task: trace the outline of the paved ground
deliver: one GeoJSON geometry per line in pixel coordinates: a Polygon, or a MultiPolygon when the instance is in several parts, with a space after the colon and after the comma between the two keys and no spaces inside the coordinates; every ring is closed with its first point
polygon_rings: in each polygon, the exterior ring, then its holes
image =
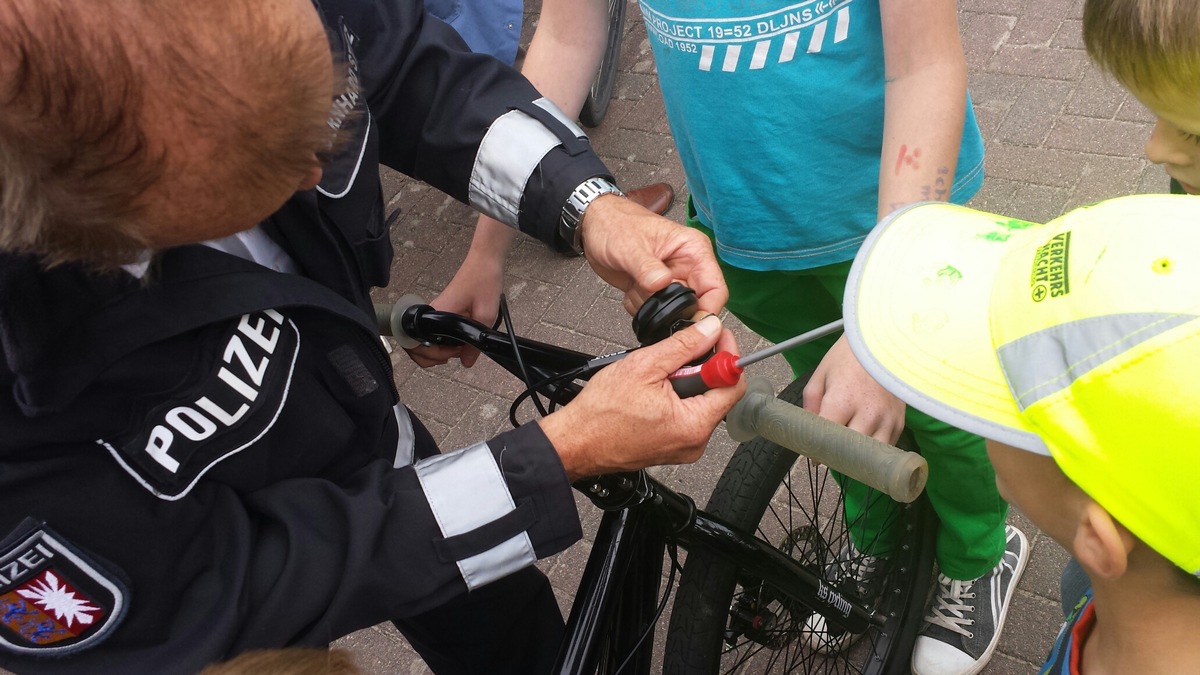
{"type": "MultiPolygon", "coordinates": [[[[1081,0],[960,0],[960,25],[970,66],[970,83],[976,111],[987,142],[987,180],[972,205],[1023,219],[1047,220],[1076,205],[1125,193],[1166,191],[1166,175],[1140,157],[1152,119],[1138,103],[1104,78],[1089,64],[1080,39],[1081,0]]],[[[518,329],[538,339],[597,353],[632,344],[628,318],[617,297],[579,261],[563,259],[525,241],[510,256],[507,289],[518,329]]],[[[682,173],[666,123],[652,56],[636,3],[631,3],[616,95],[605,122],[591,136],[596,147],[626,187],[664,179],[682,188],[682,173]]],[[[388,300],[408,291],[431,297],[450,279],[469,242],[474,216],[462,206],[418,184],[385,172],[385,182],[394,195],[389,206],[403,211],[394,234],[398,254],[391,288],[379,296],[388,300]]],[[[496,368],[418,370],[400,353],[395,358],[402,397],[413,405],[445,447],[461,447],[506,427],[507,406],[517,391],[512,378],[496,368]]],[[[1033,560],[1021,584],[1000,649],[984,674],[1032,673],[1041,662],[1059,624],[1058,575],[1066,554],[1016,512],[1011,518],[1033,541],[1033,560]]],[[[369,672],[428,672],[389,625],[355,633],[341,641],[369,672]]],[[[660,470],[659,475],[703,504],[733,445],[720,430],[705,458],[696,465],[660,470]]],[[[586,542],[544,563],[566,609],[589,548],[586,542]]],[[[753,367],[783,385],[787,375],[780,359],[753,367]]],[[[580,504],[588,538],[598,519],[596,510],[586,503],[580,504]]],[[[536,22],[538,3],[534,0],[524,23],[526,37],[536,22]]],[[[755,347],[757,338],[743,331],[738,336],[744,351],[755,347]]],[[[668,216],[682,220],[681,199],[668,216]]]]}

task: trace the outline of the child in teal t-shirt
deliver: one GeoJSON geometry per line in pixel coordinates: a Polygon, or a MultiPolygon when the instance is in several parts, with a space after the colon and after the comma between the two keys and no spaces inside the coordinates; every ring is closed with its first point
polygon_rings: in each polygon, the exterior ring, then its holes
{"type": "MultiPolygon", "coordinates": [[[[965,202],[983,182],[983,143],[967,96],[966,68],[953,0],[907,3],[855,0],[798,3],[773,0],[641,0],[640,5],[655,59],[666,111],[690,192],[688,224],[710,234],[730,291],[728,309],[757,334],[777,343],[840,318],[842,292],[851,258],[874,223],[899,205],[926,200],[965,202]]],[[[940,583],[930,601],[912,659],[913,671],[922,675],[965,675],[982,669],[994,651],[1030,547],[1020,532],[1006,526],[1007,506],[997,492],[982,440],[905,406],[880,387],[860,367],[844,341],[837,334],[784,353],[796,375],[814,372],[803,394],[806,409],[883,441],[895,442],[903,427],[911,430],[930,466],[927,495],[940,520],[936,549],[940,583]]],[[[878,494],[839,476],[846,504],[844,515],[852,546],[841,547],[822,572],[834,587],[877,596],[901,534],[889,526],[889,510],[878,507],[878,494]]],[[[849,648],[857,638],[828,627],[816,614],[806,621],[801,637],[808,648],[825,653],[849,648]]]]}

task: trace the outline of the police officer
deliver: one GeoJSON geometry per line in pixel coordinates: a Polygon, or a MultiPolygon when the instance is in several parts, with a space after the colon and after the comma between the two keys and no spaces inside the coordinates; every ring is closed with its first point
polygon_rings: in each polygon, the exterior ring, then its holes
{"type": "Polygon", "coordinates": [[[238,1],[9,0],[0,11],[0,406],[0,666],[18,672],[193,672],[210,662],[255,648],[320,644],[391,619],[438,673],[545,671],[563,624],[548,584],[531,563],[568,547],[582,535],[568,481],[579,476],[697,459],[709,434],[742,391],[739,386],[680,401],[665,383],[666,374],[710,348],[736,349],[714,316],[599,373],[575,401],[538,422],[445,454],[398,396],[372,320],[369,290],[386,284],[392,258],[376,163],[406,172],[560,250],[582,251],[599,276],[624,291],[629,308],[675,279],[697,289],[704,310],[719,312],[727,294],[707,240],[624,199],[582,133],[517,74],[492,59],[471,54],[448,26],[426,17],[418,4],[391,0],[284,0],[238,1]]]}

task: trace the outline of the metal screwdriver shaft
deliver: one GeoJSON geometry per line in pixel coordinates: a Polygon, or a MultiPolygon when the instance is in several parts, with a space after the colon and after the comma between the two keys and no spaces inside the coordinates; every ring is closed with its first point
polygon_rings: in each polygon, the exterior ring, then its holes
{"type": "Polygon", "coordinates": [[[839,319],[830,323],[781,342],[772,346],[742,357],[735,362],[736,366],[741,368],[780,353],[795,346],[814,340],[842,329],[845,320],[839,319]]]}
{"type": "Polygon", "coordinates": [[[737,383],[745,366],[764,359],[793,347],[840,330],[843,325],[843,320],[838,320],[784,341],[775,345],[735,360],[731,352],[718,352],[699,365],[686,366],[669,375],[668,379],[676,392],[682,398],[697,395],[714,387],[731,386],[737,383]]]}

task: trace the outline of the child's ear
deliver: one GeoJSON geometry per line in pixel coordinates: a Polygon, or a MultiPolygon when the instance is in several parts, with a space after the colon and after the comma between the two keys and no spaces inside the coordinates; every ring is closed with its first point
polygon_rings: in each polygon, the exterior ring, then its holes
{"type": "Polygon", "coordinates": [[[1089,499],[1083,508],[1073,541],[1073,552],[1088,572],[1104,579],[1114,579],[1123,575],[1127,569],[1129,555],[1137,541],[1130,532],[1116,521],[1103,507],[1089,499]]]}

